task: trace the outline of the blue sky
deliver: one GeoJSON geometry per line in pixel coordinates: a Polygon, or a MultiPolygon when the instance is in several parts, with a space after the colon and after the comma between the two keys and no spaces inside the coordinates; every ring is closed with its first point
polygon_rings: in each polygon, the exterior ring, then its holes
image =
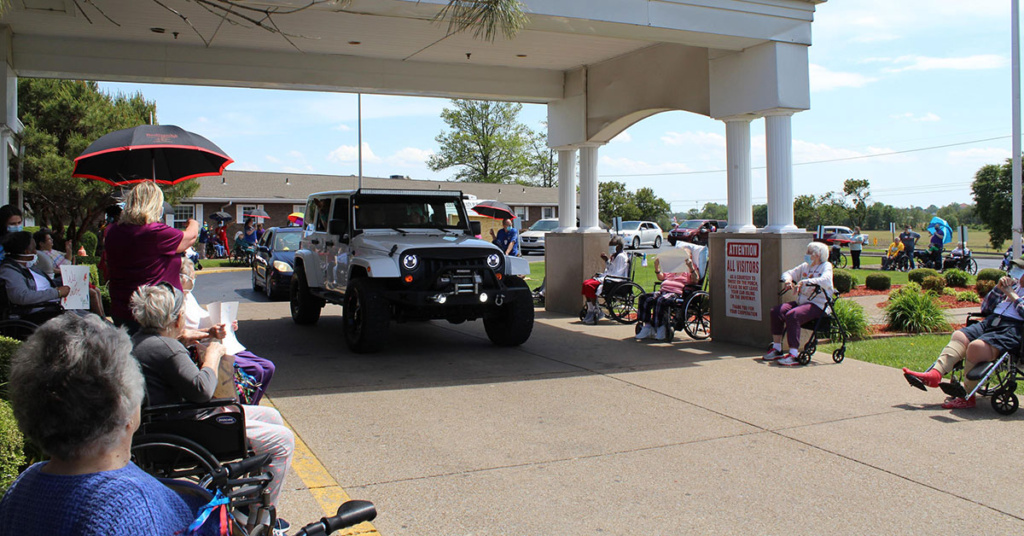
{"type": "MultiPolygon", "coordinates": [[[[820,194],[840,189],[848,178],[869,179],[874,200],[898,206],[973,202],[969,186],[979,166],[1002,162],[1011,155],[1010,18],[1008,0],[832,0],[817,7],[810,52],[812,108],[793,117],[794,194],[820,194]]],[[[178,125],[209,137],[237,161],[229,169],[332,174],[356,174],[357,116],[356,95],[290,91],[103,83],[100,87],[109,92],[142,92],[147,99],[156,101],[158,122],[178,125]]],[[[668,112],[643,120],[600,149],[599,174],[602,180],[624,181],[629,189],[650,187],[680,212],[712,201],[726,203],[724,124],[695,114],[668,112]]],[[[424,161],[438,148],[434,138],[446,127],[439,117],[447,99],[363,95],[364,176],[406,175],[422,179],[448,179],[454,172],[430,172],[424,161]]],[[[765,203],[764,124],[762,119],[752,124],[754,203],[765,203]]],[[[526,104],[519,119],[537,130],[546,117],[546,107],[526,104]]]]}

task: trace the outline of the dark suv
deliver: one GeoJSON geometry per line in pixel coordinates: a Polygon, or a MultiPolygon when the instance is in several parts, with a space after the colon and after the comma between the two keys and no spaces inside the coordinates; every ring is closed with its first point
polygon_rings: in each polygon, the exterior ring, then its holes
{"type": "Polygon", "coordinates": [[[701,245],[707,245],[709,233],[714,232],[725,227],[727,222],[719,220],[700,219],[684,220],[676,227],[671,230],[668,235],[668,240],[673,247],[679,241],[683,241],[701,245]]]}

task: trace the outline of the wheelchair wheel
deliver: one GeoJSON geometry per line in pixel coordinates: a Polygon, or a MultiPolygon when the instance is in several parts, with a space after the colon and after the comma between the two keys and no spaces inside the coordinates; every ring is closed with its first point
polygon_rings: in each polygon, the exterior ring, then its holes
{"type": "Polygon", "coordinates": [[[846,269],[848,265],[849,260],[847,255],[845,253],[841,253],[840,255],[839,262],[839,268],[846,269]]]}
{"type": "Polygon", "coordinates": [[[220,465],[216,459],[206,448],[186,438],[169,434],[148,434],[134,440],[131,449],[133,461],[144,471],[158,478],[183,479],[201,485],[220,465]]]}
{"type": "Polygon", "coordinates": [[[976,275],[978,271],[978,265],[976,261],[971,257],[966,264],[966,271],[972,275],[976,275]]]}
{"type": "Polygon", "coordinates": [[[640,285],[630,281],[623,283],[616,288],[606,297],[605,304],[609,312],[611,317],[621,323],[628,324],[634,323],[638,321],[637,305],[639,297],[645,292],[640,285]]]}
{"type": "Polygon", "coordinates": [[[1002,390],[991,397],[991,403],[994,410],[1001,415],[1011,415],[1019,408],[1019,400],[1017,396],[1013,391],[1002,390]]]}
{"type": "Polygon", "coordinates": [[[703,291],[696,291],[687,299],[683,308],[683,328],[687,335],[694,339],[703,340],[710,337],[710,295],[703,291]]]}
{"type": "Polygon", "coordinates": [[[587,305],[584,305],[581,309],[578,316],[579,316],[579,320],[582,322],[585,318],[587,313],[587,305]]]}

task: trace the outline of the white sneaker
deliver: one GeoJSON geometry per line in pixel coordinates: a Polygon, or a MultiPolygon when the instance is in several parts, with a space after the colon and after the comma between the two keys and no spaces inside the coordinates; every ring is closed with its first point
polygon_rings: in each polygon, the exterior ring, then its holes
{"type": "Polygon", "coordinates": [[[773,346],[769,350],[761,359],[765,361],[775,361],[780,359],[788,355],[778,350],[776,350],[773,346]]]}
{"type": "Polygon", "coordinates": [[[796,366],[800,365],[797,357],[792,355],[787,355],[787,356],[777,360],[776,363],[782,366],[796,366]]]}
{"type": "Polygon", "coordinates": [[[666,340],[667,334],[667,329],[665,325],[663,325],[658,327],[656,332],[655,339],[662,341],[666,340]]]}
{"type": "Polygon", "coordinates": [[[596,324],[596,321],[599,321],[605,318],[606,315],[602,311],[599,306],[597,309],[596,307],[596,313],[594,318],[596,324]]]}
{"type": "Polygon", "coordinates": [[[595,311],[591,308],[586,314],[583,320],[583,323],[589,325],[595,325],[595,311]]]}
{"type": "Polygon", "coordinates": [[[654,332],[653,326],[649,323],[644,324],[640,332],[636,334],[636,340],[639,341],[648,338],[652,336],[654,332]]]}

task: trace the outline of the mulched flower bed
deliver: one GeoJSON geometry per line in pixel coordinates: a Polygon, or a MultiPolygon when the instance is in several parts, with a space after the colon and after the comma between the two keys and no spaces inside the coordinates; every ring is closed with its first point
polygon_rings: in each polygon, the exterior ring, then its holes
{"type": "MultiPolygon", "coordinates": [[[[980,307],[980,303],[965,301],[958,301],[955,296],[940,295],[936,297],[941,307],[945,309],[961,308],[980,307]]],[[[861,285],[840,296],[845,297],[854,297],[884,295],[886,296],[891,292],[901,287],[901,285],[895,285],[887,290],[871,290],[861,285]]],[[[969,290],[973,291],[974,287],[950,287],[960,292],[969,290]]],[[[878,303],[876,307],[883,308],[888,305],[888,301],[878,303]]]]}

